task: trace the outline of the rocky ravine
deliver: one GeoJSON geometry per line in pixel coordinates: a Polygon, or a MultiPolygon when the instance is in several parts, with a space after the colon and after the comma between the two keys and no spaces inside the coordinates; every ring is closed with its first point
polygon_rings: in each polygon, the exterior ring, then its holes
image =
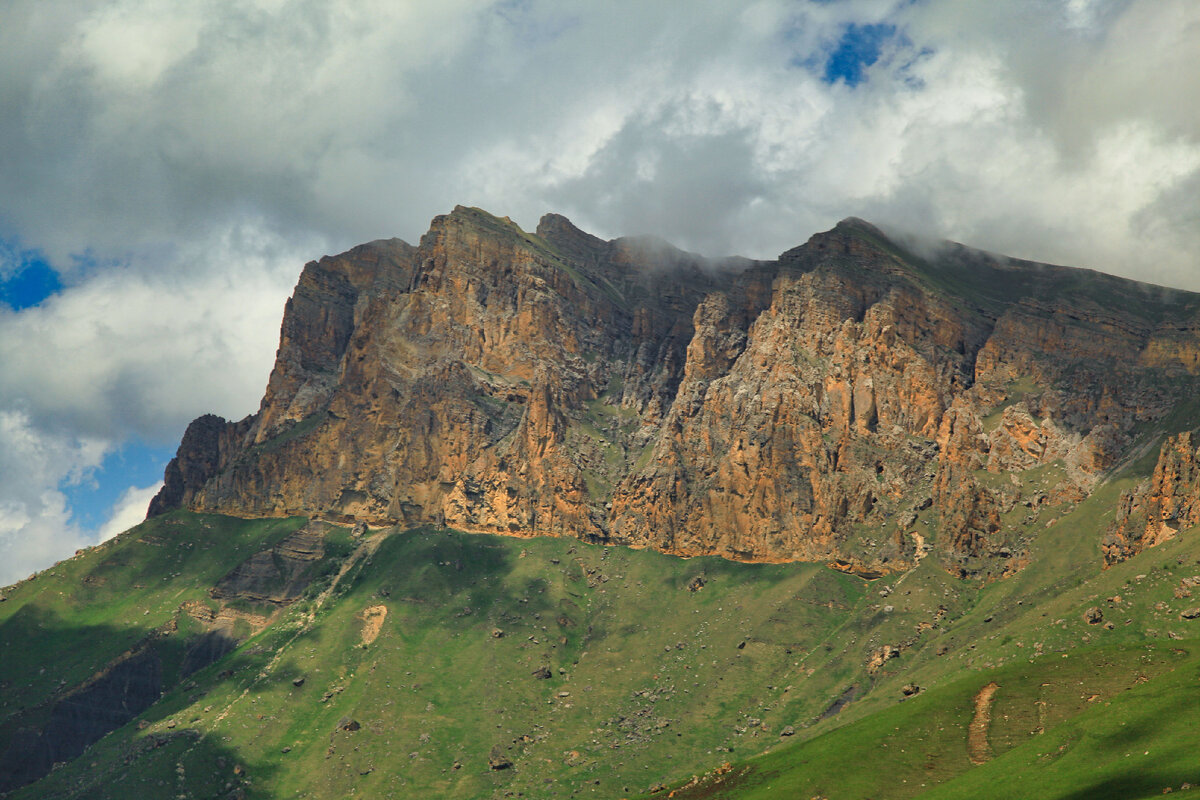
{"type": "Polygon", "coordinates": [[[399,240],[377,241],[307,265],[285,310],[278,357],[259,412],[236,423],[205,415],[190,425],[150,514],[181,506],[246,516],[298,514],[372,524],[433,525],[513,535],[563,535],[692,555],[768,561],[821,560],[866,573],[902,570],[931,554],[962,576],[1015,570],[1044,509],[1071,505],[1087,497],[1143,431],[1197,391],[1200,356],[1200,298],[1080,270],[1004,260],[948,243],[935,256],[919,257],[863,221],[851,219],[768,262],[705,260],[651,239],[598,240],[556,214],[543,217],[535,234],[479,210],[460,207],[436,220],[416,248],[399,240]]]}

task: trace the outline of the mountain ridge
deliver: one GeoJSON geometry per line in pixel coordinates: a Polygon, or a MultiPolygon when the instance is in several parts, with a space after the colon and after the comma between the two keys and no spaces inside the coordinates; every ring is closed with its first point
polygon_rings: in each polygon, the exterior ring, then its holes
{"type": "Polygon", "coordinates": [[[188,434],[151,512],[177,508],[268,516],[313,515],[344,523],[449,525],[464,530],[521,535],[547,534],[749,561],[824,561],[876,573],[910,570],[931,547],[950,569],[966,574],[1001,574],[1019,562],[1028,537],[1009,519],[1018,503],[1077,503],[1097,485],[1145,430],[1200,384],[1200,297],[1054,265],[1014,262],[948,243],[942,261],[917,256],[862,219],[850,218],[772,261],[706,260],[656,241],[596,238],[560,215],[546,214],[532,235],[508,219],[461,206],[435,219],[417,247],[385,239],[307,265],[285,313],[277,362],[258,414],[218,430],[210,417],[188,434]],[[1062,474],[1043,488],[1024,487],[1020,475],[1057,464],[1062,474]],[[994,486],[986,475],[1010,474],[1016,487],[994,486]],[[883,541],[863,531],[885,529],[883,541]]]}

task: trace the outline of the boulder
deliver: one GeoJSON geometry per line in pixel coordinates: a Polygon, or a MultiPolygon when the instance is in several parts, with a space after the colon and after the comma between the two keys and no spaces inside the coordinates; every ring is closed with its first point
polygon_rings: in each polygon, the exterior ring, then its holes
{"type": "Polygon", "coordinates": [[[489,768],[494,771],[509,769],[513,767],[513,762],[510,758],[499,745],[492,747],[488,760],[489,768]]]}

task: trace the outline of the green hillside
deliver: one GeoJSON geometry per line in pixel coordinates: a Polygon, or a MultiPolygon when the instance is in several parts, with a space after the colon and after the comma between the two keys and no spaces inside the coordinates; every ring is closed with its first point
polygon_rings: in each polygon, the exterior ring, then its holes
{"type": "MultiPolygon", "coordinates": [[[[1200,590],[1200,540],[1193,531],[1103,571],[1096,536],[1110,521],[1117,496],[1148,471],[1145,458],[1046,527],[1032,547],[1030,564],[1015,576],[980,586],[960,585],[964,613],[947,621],[927,645],[888,663],[877,677],[875,693],[848,707],[838,718],[815,726],[804,742],[749,759],[733,759],[695,780],[672,784],[676,798],[1061,798],[1140,798],[1172,793],[1200,796],[1200,762],[1194,751],[1195,710],[1200,708],[1200,619],[1193,619],[1200,590]],[[991,698],[973,748],[970,730],[985,686],[991,698]],[[922,688],[902,701],[901,683],[922,688]]],[[[896,582],[905,586],[928,584],[920,569],[896,582]]]]}
{"type": "Polygon", "coordinates": [[[1146,470],[1143,463],[1040,532],[1027,569],[989,584],[953,579],[929,559],[910,574],[869,580],[813,564],[760,565],[673,556],[552,538],[520,539],[431,530],[376,530],[357,537],[342,527],[305,528],[305,519],[251,521],[174,511],[6,590],[0,608],[0,751],[9,783],[38,762],[63,762],[10,795],[15,798],[633,797],[670,787],[677,798],[1146,797],[1200,782],[1200,765],[1191,746],[1200,688],[1200,620],[1188,620],[1190,578],[1200,574],[1200,539],[1187,534],[1105,571],[1096,544],[1117,493],[1146,470]],[[38,730],[91,744],[81,756],[39,742],[38,730]],[[288,562],[305,530],[318,530],[319,551],[288,562]],[[994,683],[984,725],[977,722],[980,690],[994,683]],[[294,601],[270,599],[293,589],[294,601]]]}

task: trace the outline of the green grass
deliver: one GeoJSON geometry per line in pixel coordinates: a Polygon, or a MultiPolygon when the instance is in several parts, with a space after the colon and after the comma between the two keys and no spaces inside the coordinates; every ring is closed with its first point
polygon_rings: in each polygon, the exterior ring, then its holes
{"type": "MultiPolygon", "coordinates": [[[[1134,684],[1029,742],[921,797],[936,799],[986,797],[1061,798],[1098,800],[1161,797],[1167,788],[1179,793],[1185,783],[1200,787],[1200,765],[1195,758],[1195,720],[1184,709],[1196,706],[1200,665],[1198,640],[1177,643],[1170,656],[1174,669],[1143,684],[1134,684]]],[[[1134,681],[1152,671],[1140,663],[1134,681]]],[[[1112,670],[1110,663],[1096,664],[1098,670],[1112,670]]],[[[1200,790],[1181,792],[1188,797],[1200,796],[1200,790]]]]}
{"type": "Polygon", "coordinates": [[[1188,752],[1189,723],[1171,712],[1171,704],[1200,695],[1195,684],[1200,664],[1200,641],[1192,640],[1181,646],[1162,644],[1084,649],[1065,658],[1057,654],[975,674],[919,695],[858,722],[796,746],[783,746],[749,761],[720,780],[711,779],[677,793],[676,798],[734,798],[750,800],[796,797],[859,798],[1069,798],[1121,798],[1160,795],[1163,787],[1198,781],[1200,769],[1188,752]],[[974,764],[968,742],[968,729],[975,715],[974,698],[987,683],[997,683],[987,734],[987,764],[974,764]],[[1159,753],[1159,758],[1140,764],[1136,773],[1112,756],[1141,756],[1150,747],[1159,753]],[[1144,724],[1160,714],[1170,720],[1155,730],[1144,724]]]}
{"type": "MultiPolygon", "coordinates": [[[[57,731],[73,716],[91,717],[88,709],[98,702],[83,694],[83,708],[72,712],[72,689],[86,684],[112,664],[129,664],[113,686],[144,682],[168,688],[179,684],[204,659],[200,626],[181,609],[186,604],[212,605],[206,590],[252,554],[279,541],[305,522],[301,518],[249,521],[211,515],[195,515],[173,512],[145,523],[5,591],[7,599],[0,607],[0,678],[5,691],[0,694],[0,755],[8,769],[48,753],[31,732],[48,726],[57,731]],[[25,752],[31,742],[37,746],[25,756],[10,755],[25,752]]],[[[129,698],[119,702],[151,702],[129,698]]],[[[118,715],[130,713],[113,708],[118,715]]]]}
{"type": "MultiPolygon", "coordinates": [[[[94,745],[85,757],[55,771],[16,797],[106,797],[120,792],[103,781],[134,768],[145,791],[166,788],[182,763],[189,792],[198,792],[239,763],[254,778],[252,797],[345,797],[354,789],[366,796],[486,797],[512,790],[536,797],[549,780],[596,796],[612,796],[698,769],[727,752],[754,752],[761,742],[746,720],[757,717],[774,730],[818,716],[849,674],[844,670],[807,671],[828,655],[815,644],[833,638],[866,597],[867,582],[817,565],[745,565],[713,559],[684,560],[654,553],[554,539],[525,540],[434,531],[372,535],[382,540],[375,554],[359,560],[320,608],[303,601],[220,662],[196,673],[142,715],[147,727],[128,724],[94,745]],[[379,639],[362,645],[362,611],[380,604],[389,610],[379,639]],[[517,768],[498,772],[487,769],[487,755],[497,745],[511,754],[517,768]],[[140,744],[150,737],[172,737],[186,730],[190,739],[157,747],[140,744]],[[344,715],[360,721],[358,732],[335,730],[344,715]],[[547,681],[532,674],[544,665],[552,671],[547,681]],[[704,587],[691,592],[688,583],[703,575],[704,587]]],[[[199,577],[215,582],[227,570],[220,564],[191,575],[185,562],[177,579],[191,588],[179,597],[204,597],[199,577]]]]}
{"type": "MultiPolygon", "coordinates": [[[[341,530],[330,536],[320,578],[305,597],[219,662],[169,684],[163,699],[15,797],[222,796],[238,789],[251,798],[575,796],[636,797],[660,782],[677,787],[729,761],[735,766],[722,780],[684,789],[684,797],[956,797],[1044,797],[1127,796],[1189,781],[1188,715],[1183,712],[1197,688],[1197,633],[1179,614],[1197,600],[1173,596],[1182,578],[1200,572],[1200,539],[1189,533],[1104,571],[1097,542],[1120,492],[1141,478],[1132,466],[1029,541],[1029,565],[1009,579],[984,582],[956,580],[929,557],[907,574],[867,580],[814,564],[752,565],[707,558],[690,559],[553,538],[517,539],[434,530],[378,531],[356,540],[341,530]],[[972,765],[964,743],[975,693],[990,680],[999,684],[989,736],[991,762],[972,765]],[[364,611],[377,605],[388,609],[378,639],[363,645],[364,611]],[[1111,755],[1118,740],[1149,760],[1128,771],[1111,755]],[[885,643],[901,647],[901,655],[869,673],[867,658],[885,643]],[[512,759],[513,769],[494,771],[486,761],[495,747],[512,759]],[[1085,622],[1083,610],[1099,606],[1113,630],[1085,622]],[[822,714],[847,692],[855,698],[837,715],[822,714]],[[902,686],[921,685],[922,693],[901,703],[902,686]],[[339,730],[342,718],[357,720],[358,731],[339,730]]],[[[185,601],[213,603],[206,591],[239,562],[293,531],[302,520],[247,521],[178,512],[155,520],[12,589],[1,612],[7,729],[48,718],[33,713],[57,693],[59,675],[76,683],[169,620],[181,620],[180,641],[199,632],[178,606],[185,601]],[[63,669],[42,676],[39,664],[62,661],[63,669]],[[19,653],[22,640],[38,657],[19,653]]],[[[178,673],[179,649],[164,655],[164,669],[178,673]]]]}
{"type": "MultiPolygon", "coordinates": [[[[1111,798],[1159,796],[1164,788],[1200,783],[1200,770],[1189,748],[1191,715],[1180,711],[1200,701],[1200,626],[1180,618],[1180,612],[1198,604],[1197,599],[1174,595],[1182,579],[1200,573],[1200,538],[1185,530],[1174,540],[1102,571],[1097,534],[1110,522],[1117,495],[1141,478],[1136,464],[1038,535],[1031,548],[1029,565],[1012,577],[973,588],[957,581],[943,585],[946,621],[876,675],[873,693],[852,704],[837,718],[800,732],[796,738],[816,737],[748,761],[735,760],[732,772],[681,792],[677,797],[787,798],[791,797],[962,798],[986,797],[1111,798]],[[966,757],[964,726],[970,721],[974,692],[993,679],[999,684],[990,736],[995,760],[976,767],[966,757]],[[901,686],[909,681],[931,690],[897,706],[901,686]],[[1098,606],[1112,629],[1085,622],[1084,610],[1098,606]],[[854,770],[861,763],[872,763],[870,770],[854,770]],[[1125,747],[1114,757],[1116,741],[1125,747]]],[[[903,602],[926,609],[939,593],[926,563],[899,581],[888,598],[900,615],[903,602]],[[910,600],[918,586],[932,596],[910,600]]]]}
{"type": "Polygon", "coordinates": [[[41,572],[36,580],[23,582],[4,590],[8,600],[0,605],[0,661],[4,666],[4,680],[11,691],[0,693],[0,716],[18,706],[32,707],[56,692],[61,681],[73,686],[160,626],[172,621],[183,602],[207,600],[207,590],[242,560],[296,530],[305,521],[301,518],[251,521],[213,515],[191,515],[175,512],[153,519],[108,542],[41,572]]]}

